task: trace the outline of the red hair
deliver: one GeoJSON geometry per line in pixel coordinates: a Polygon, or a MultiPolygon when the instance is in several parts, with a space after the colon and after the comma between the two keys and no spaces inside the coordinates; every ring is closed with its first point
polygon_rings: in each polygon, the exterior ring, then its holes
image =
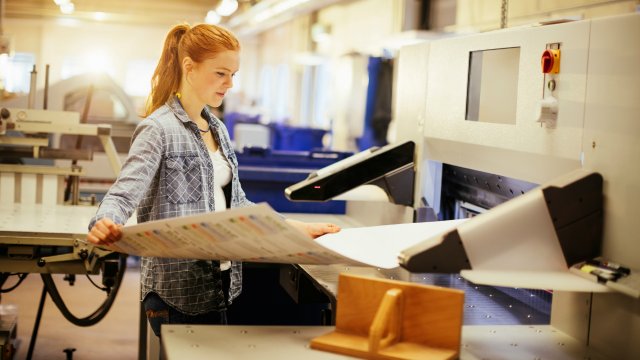
{"type": "Polygon", "coordinates": [[[147,101],[145,112],[145,118],[165,103],[179,88],[182,75],[182,60],[186,57],[190,57],[194,62],[198,63],[215,56],[219,53],[227,50],[238,51],[240,47],[239,41],[231,32],[219,26],[207,24],[201,24],[191,27],[187,24],[181,24],[173,27],[167,34],[160,59],[151,80],[151,92],[147,101]]]}

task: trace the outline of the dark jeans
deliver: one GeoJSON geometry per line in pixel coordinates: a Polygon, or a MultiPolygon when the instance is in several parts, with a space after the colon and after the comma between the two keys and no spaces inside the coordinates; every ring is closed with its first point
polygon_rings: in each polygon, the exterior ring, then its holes
{"type": "MultiPolygon", "coordinates": [[[[159,295],[154,292],[150,292],[143,301],[146,316],[153,331],[156,336],[160,337],[160,327],[164,324],[198,324],[221,325],[227,325],[226,309],[219,310],[197,315],[188,315],[181,312],[167,304],[161,299],[159,295]]],[[[228,293],[228,281],[224,275],[228,278],[228,274],[223,274],[223,283],[225,295],[228,293]]],[[[226,271],[222,273],[228,273],[226,271]]]]}

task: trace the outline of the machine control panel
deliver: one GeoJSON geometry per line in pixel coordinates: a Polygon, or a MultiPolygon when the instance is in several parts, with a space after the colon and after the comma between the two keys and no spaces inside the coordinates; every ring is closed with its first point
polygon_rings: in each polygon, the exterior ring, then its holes
{"type": "Polygon", "coordinates": [[[541,68],[543,75],[543,95],[539,105],[540,109],[539,117],[537,121],[543,126],[553,129],[557,124],[559,108],[558,103],[558,81],[560,69],[560,61],[561,57],[560,50],[560,43],[551,43],[546,45],[546,48],[543,52],[541,58],[541,68]]]}

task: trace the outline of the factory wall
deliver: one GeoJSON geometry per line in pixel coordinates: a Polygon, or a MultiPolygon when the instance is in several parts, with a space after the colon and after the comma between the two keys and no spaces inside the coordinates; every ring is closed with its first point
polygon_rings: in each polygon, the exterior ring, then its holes
{"type": "MultiPolygon", "coordinates": [[[[340,103],[335,94],[345,93],[341,89],[343,74],[335,74],[348,54],[361,54],[365,56],[380,56],[394,36],[418,26],[415,19],[409,19],[408,15],[416,5],[416,0],[391,1],[385,0],[355,0],[341,2],[316,12],[295,18],[257,35],[241,39],[243,44],[241,70],[226,104],[229,110],[247,112],[264,113],[266,120],[280,121],[295,125],[330,128],[351,121],[339,107],[340,103]],[[316,106],[315,116],[321,119],[312,121],[306,118],[310,114],[301,110],[308,106],[301,97],[305,90],[303,81],[310,67],[322,64],[332,76],[325,95],[316,106]],[[311,28],[319,24],[327,30],[327,42],[312,41],[311,28]]],[[[43,20],[5,19],[3,32],[13,36],[14,51],[33,54],[39,72],[38,87],[44,87],[44,65],[51,65],[50,84],[80,72],[105,71],[130,94],[141,113],[148,90],[150,77],[160,53],[167,27],[136,27],[127,25],[43,20]]],[[[549,18],[572,16],[587,18],[637,11],[640,1],[575,0],[571,1],[543,0],[532,2],[510,1],[508,26],[516,26],[549,18]]],[[[491,30],[499,27],[501,0],[436,0],[431,2],[431,23],[433,30],[458,32],[491,30]]]]}

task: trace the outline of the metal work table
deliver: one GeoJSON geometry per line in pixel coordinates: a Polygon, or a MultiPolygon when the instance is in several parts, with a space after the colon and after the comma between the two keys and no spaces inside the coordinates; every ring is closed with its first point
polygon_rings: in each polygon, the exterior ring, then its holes
{"type": "MultiPolygon", "coordinates": [[[[167,360],[188,359],[194,360],[215,358],[252,359],[258,358],[265,359],[351,359],[351,357],[310,349],[309,344],[312,338],[334,330],[332,326],[217,326],[195,325],[167,325],[162,327],[162,346],[167,360]]],[[[574,339],[550,326],[520,326],[463,326],[460,359],[466,360],[497,359],[522,360],[541,359],[565,360],[586,359],[596,360],[605,358],[585,348],[574,339]]]]}
{"type": "MultiPolygon", "coordinates": [[[[403,268],[385,269],[339,265],[293,265],[312,280],[314,284],[328,295],[334,307],[336,303],[338,277],[340,272],[371,277],[457,288],[465,291],[464,325],[462,329],[461,359],[606,359],[601,355],[596,353],[573,338],[549,325],[549,314],[540,308],[542,301],[533,294],[529,303],[522,303],[491,287],[474,285],[455,274],[429,274],[411,273],[403,268]]],[[[312,338],[333,330],[330,326],[293,327],[271,326],[243,326],[232,327],[217,326],[198,328],[182,328],[178,326],[163,330],[163,346],[170,360],[177,354],[198,360],[197,352],[189,352],[199,348],[204,354],[229,355],[241,359],[254,357],[258,350],[263,358],[310,358],[332,359],[339,355],[309,349],[309,343],[312,338]],[[194,340],[201,337],[208,340],[202,344],[194,340]]],[[[293,218],[304,221],[329,221],[344,227],[363,226],[345,216],[302,214],[286,214],[293,218]]]]}
{"type": "MultiPolygon", "coordinates": [[[[0,204],[0,272],[7,273],[53,273],[76,274],[96,274],[100,272],[98,261],[112,252],[94,246],[86,241],[89,222],[96,212],[97,206],[68,205],[16,204],[0,204]]],[[[127,225],[137,223],[134,215],[127,221],[127,225]]]]}
{"type": "MultiPolygon", "coordinates": [[[[384,269],[369,267],[348,266],[337,264],[332,265],[282,265],[291,267],[287,270],[293,272],[297,271],[303,276],[308,277],[315,286],[327,295],[331,302],[332,307],[335,312],[338,278],[340,273],[345,273],[383,279],[395,280],[460,289],[465,291],[464,325],[548,325],[550,320],[550,294],[543,291],[533,291],[524,293],[526,301],[518,301],[508,294],[518,292],[521,298],[526,289],[503,289],[499,290],[495,287],[476,285],[464,279],[458,274],[442,274],[412,273],[402,268],[384,269]]],[[[311,214],[286,214],[286,216],[299,220],[309,222],[331,222],[345,228],[363,226],[348,216],[311,214]]]]}
{"type": "MultiPolygon", "coordinates": [[[[163,345],[167,359],[188,358],[192,359],[209,358],[221,355],[238,359],[259,357],[266,358],[287,358],[330,359],[346,358],[338,355],[309,349],[308,344],[312,338],[331,331],[333,327],[323,326],[206,326],[170,325],[163,328],[163,345]]],[[[462,330],[461,359],[574,359],[579,358],[604,359],[565,334],[547,325],[498,325],[504,323],[513,324],[512,320],[503,322],[501,316],[488,316],[492,312],[484,307],[465,307],[465,325],[462,330]],[[475,314],[486,324],[489,318],[489,325],[469,325],[468,314],[475,314]]],[[[9,243],[30,244],[45,233],[63,246],[74,246],[75,242],[84,240],[87,224],[95,212],[95,207],[75,206],[42,207],[41,205],[0,205],[0,238],[3,244],[9,243]]],[[[375,277],[441,285],[441,280],[429,274],[412,274],[403,269],[383,270],[374,268],[348,267],[341,265],[297,265],[320,287],[335,299],[338,273],[345,272],[375,277]]],[[[341,216],[320,217],[292,216],[307,221],[331,221],[345,227],[359,225],[349,223],[341,216]]],[[[448,286],[462,279],[455,275],[445,275],[448,286]]],[[[13,271],[5,268],[10,258],[0,265],[3,271],[13,271]]]]}
{"type": "Polygon", "coordinates": [[[0,258],[0,271],[5,272],[62,273],[92,273],[95,269],[88,269],[79,255],[84,249],[88,255],[94,252],[107,253],[86,243],[87,227],[97,208],[88,206],[71,206],[59,205],[53,206],[14,204],[0,204],[0,246],[4,249],[0,258]],[[47,263],[38,265],[38,258],[48,259],[47,263]],[[73,250],[61,252],[65,248],[73,250]]]}
{"type": "Polygon", "coordinates": [[[31,205],[19,204],[0,204],[0,231],[27,232],[44,232],[62,234],[86,234],[88,225],[90,220],[96,213],[97,207],[91,206],[68,206],[64,205],[50,206],[45,206],[38,204],[31,205]]]}
{"type": "MultiPolygon", "coordinates": [[[[44,286],[36,316],[36,321],[30,342],[27,357],[31,356],[35,343],[45,300],[48,295],[67,320],[78,326],[90,326],[96,324],[107,314],[118,292],[126,266],[126,256],[96,247],[86,241],[87,227],[91,219],[95,215],[97,207],[31,204],[4,204],[0,205],[0,286],[12,275],[23,276],[22,273],[40,273],[44,286]],[[69,274],[101,274],[103,285],[108,288],[107,296],[99,307],[88,317],[76,317],[70,312],[61,296],[51,275],[52,273],[69,274]]],[[[9,334],[6,339],[15,339],[15,332],[17,321],[16,317],[2,322],[2,333],[9,334]]],[[[0,344],[4,348],[13,348],[14,344],[0,344]]],[[[73,277],[69,277],[69,281],[73,281],[73,277]]]]}

